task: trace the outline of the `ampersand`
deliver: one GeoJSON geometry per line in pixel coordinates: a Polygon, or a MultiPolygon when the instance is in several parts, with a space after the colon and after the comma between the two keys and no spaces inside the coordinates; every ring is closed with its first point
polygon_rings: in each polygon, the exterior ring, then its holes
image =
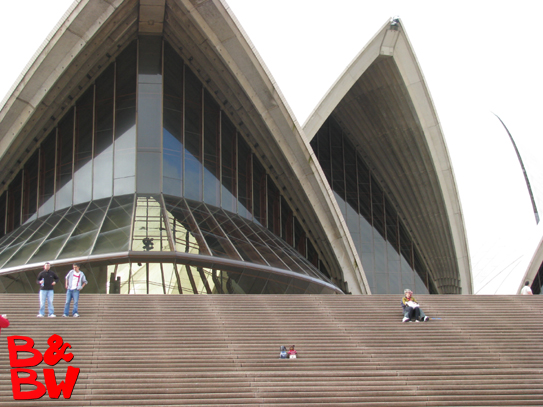
{"type": "Polygon", "coordinates": [[[67,362],[69,362],[73,359],[74,355],[71,353],[65,353],[67,349],[72,347],[68,342],[64,344],[61,336],[54,334],[49,338],[47,342],[49,346],[47,350],[44,354],[44,362],[49,365],[54,366],[62,359],[67,362]]]}

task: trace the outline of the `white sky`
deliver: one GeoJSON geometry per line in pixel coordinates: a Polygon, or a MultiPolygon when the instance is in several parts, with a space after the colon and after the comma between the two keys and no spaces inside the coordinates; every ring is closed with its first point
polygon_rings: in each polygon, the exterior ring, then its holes
{"type": "MultiPolygon", "coordinates": [[[[535,220],[522,172],[508,135],[492,112],[500,116],[515,139],[526,168],[538,206],[543,215],[543,160],[539,159],[543,146],[542,127],[539,122],[543,112],[543,81],[541,72],[543,57],[539,47],[541,35],[538,19],[543,13],[543,2],[538,0],[451,1],[421,0],[272,0],[228,0],[229,4],[269,69],[301,125],[348,64],[390,17],[399,15],[409,37],[430,90],[450,153],[462,204],[470,251],[475,291],[482,293],[515,293],[542,228],[535,228],[535,220]]],[[[72,0],[27,0],[19,2],[0,0],[0,13],[5,17],[0,29],[0,47],[3,57],[0,66],[0,100],[4,97],[34,53],[70,5],[72,0]]]]}

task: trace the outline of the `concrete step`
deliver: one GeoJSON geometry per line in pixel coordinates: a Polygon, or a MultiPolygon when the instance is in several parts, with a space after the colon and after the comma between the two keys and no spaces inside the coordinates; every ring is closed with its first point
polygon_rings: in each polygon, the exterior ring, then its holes
{"type": "MultiPolygon", "coordinates": [[[[540,297],[502,296],[416,296],[425,312],[436,319],[426,323],[401,323],[400,297],[396,296],[326,296],[310,295],[244,296],[240,295],[186,296],[141,295],[135,296],[82,294],[80,300],[80,318],[37,318],[37,294],[13,294],[0,296],[1,312],[9,315],[11,327],[2,331],[2,335],[24,335],[34,339],[36,348],[43,351],[48,348],[47,339],[55,333],[71,344],[74,359],[69,365],[82,369],[71,400],[51,400],[47,395],[36,401],[25,401],[24,405],[127,406],[131,405],[264,406],[512,406],[543,405],[543,340],[543,301],[540,297]],[[301,357],[296,360],[278,360],[279,346],[295,343],[301,357]],[[496,309],[507,309],[503,316],[496,309]]],[[[12,397],[7,346],[0,346],[0,366],[6,366],[0,374],[0,406],[23,405],[12,397]]],[[[57,381],[64,377],[68,364],[62,361],[54,367],[57,381]]],[[[57,294],[55,298],[56,314],[62,313],[64,294],[57,294]]],[[[43,381],[42,369],[47,366],[42,363],[37,368],[39,380],[43,381]]]]}

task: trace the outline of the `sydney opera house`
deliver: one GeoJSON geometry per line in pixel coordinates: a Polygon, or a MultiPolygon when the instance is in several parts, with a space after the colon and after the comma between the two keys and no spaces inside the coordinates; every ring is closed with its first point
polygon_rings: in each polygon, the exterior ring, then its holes
{"type": "Polygon", "coordinates": [[[451,163],[434,105],[412,48],[400,20],[389,20],[352,61],[301,127],[295,119],[274,80],[226,3],[220,0],[82,0],[72,5],[0,106],[0,293],[37,292],[36,276],[47,260],[61,277],[78,261],[90,281],[86,292],[132,294],[268,294],[297,293],[375,294],[400,293],[406,286],[418,293],[445,294],[472,294],[473,288],[464,222],[451,163]]]}

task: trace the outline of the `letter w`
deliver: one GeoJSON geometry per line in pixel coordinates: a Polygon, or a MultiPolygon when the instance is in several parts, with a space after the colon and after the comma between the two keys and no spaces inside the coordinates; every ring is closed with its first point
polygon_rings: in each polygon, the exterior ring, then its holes
{"type": "Polygon", "coordinates": [[[65,381],[61,381],[59,385],[57,385],[55,376],[54,369],[43,369],[45,382],[50,399],[58,399],[62,391],[64,394],[64,398],[67,399],[71,398],[71,395],[79,375],[80,369],[68,365],[66,377],[65,381]]]}

